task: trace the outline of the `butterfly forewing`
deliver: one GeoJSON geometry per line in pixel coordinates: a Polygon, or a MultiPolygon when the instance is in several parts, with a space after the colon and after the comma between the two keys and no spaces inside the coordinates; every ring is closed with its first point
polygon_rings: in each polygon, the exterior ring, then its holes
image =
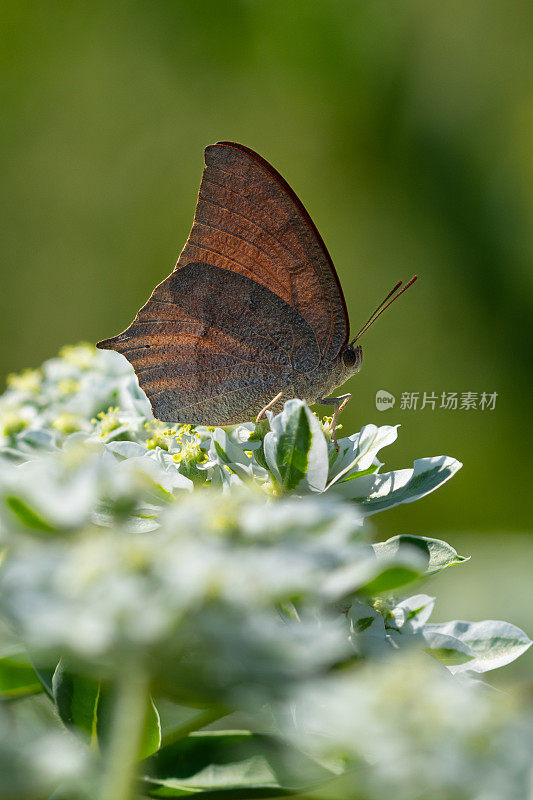
{"type": "Polygon", "coordinates": [[[314,330],[323,362],[330,362],[348,340],[349,328],[344,298],[332,261],[318,232],[300,201],[276,170],[257,154],[247,148],[231,143],[219,143],[206,148],[204,170],[192,231],[177,264],[177,269],[191,261],[205,261],[245,275],[269,288],[297,310],[314,330]]]}

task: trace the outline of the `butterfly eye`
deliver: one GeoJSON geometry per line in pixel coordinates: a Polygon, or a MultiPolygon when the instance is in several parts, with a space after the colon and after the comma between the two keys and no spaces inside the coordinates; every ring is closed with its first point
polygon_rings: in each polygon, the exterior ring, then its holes
{"type": "Polygon", "coordinates": [[[341,355],[344,366],[349,367],[353,367],[359,364],[362,360],[362,349],[359,345],[355,350],[352,346],[348,346],[343,349],[341,355]]]}

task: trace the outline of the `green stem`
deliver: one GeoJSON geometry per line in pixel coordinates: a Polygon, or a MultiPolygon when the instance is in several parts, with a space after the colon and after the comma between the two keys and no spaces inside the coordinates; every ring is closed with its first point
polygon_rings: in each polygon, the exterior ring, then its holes
{"type": "Polygon", "coordinates": [[[149,687],[146,673],[137,665],[128,662],[120,672],[109,744],[106,755],[103,777],[98,800],[134,800],[136,793],[137,766],[149,700],[149,687]]]}

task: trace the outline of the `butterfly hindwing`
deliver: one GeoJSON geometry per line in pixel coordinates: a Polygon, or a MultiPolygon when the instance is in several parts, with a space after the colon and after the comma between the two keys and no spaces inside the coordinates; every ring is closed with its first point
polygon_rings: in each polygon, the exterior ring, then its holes
{"type": "Polygon", "coordinates": [[[150,400],[155,416],[163,421],[213,425],[237,422],[251,418],[279,392],[291,388],[293,374],[312,371],[319,361],[319,352],[314,333],[304,319],[282,299],[262,285],[244,276],[205,263],[191,263],[173,273],[156,288],[152,296],[128,329],[118,336],[100,343],[99,347],[118,351],[127,357],[133,365],[141,386],[150,400]]]}

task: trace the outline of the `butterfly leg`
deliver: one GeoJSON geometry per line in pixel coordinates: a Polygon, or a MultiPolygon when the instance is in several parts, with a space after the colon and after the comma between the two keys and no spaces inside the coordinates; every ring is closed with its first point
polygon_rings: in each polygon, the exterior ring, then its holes
{"type": "Polygon", "coordinates": [[[256,425],[265,414],[282,396],[284,392],[279,392],[259,413],[256,418],[256,425]]]}
{"type": "Polygon", "coordinates": [[[316,401],[319,404],[330,405],[334,406],[334,411],[330,427],[331,437],[336,451],[338,452],[339,449],[336,434],[337,423],[339,414],[345,407],[351,398],[351,394],[350,393],[337,397],[321,398],[316,401]]]}

